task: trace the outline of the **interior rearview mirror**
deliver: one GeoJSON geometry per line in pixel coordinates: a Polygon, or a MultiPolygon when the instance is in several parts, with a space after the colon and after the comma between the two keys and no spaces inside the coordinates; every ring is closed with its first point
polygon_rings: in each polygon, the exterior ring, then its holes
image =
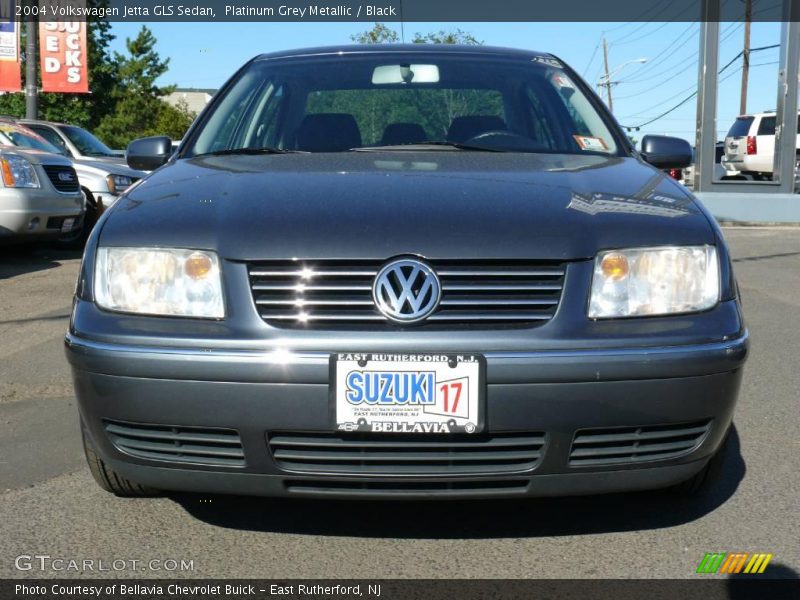
{"type": "Polygon", "coordinates": [[[439,70],[437,65],[423,64],[403,64],[401,65],[386,65],[378,66],[373,70],[372,81],[373,85],[380,85],[406,83],[416,84],[417,83],[435,83],[439,82],[439,70]]]}

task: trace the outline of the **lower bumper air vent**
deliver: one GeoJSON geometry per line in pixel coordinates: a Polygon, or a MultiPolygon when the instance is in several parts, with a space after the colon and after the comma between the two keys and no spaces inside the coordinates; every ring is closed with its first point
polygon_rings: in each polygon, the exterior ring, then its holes
{"type": "Polygon", "coordinates": [[[634,464],[649,461],[672,459],[687,454],[702,443],[709,431],[711,422],[707,420],[685,424],[623,428],[585,429],[577,431],[574,438],[569,459],[569,466],[589,466],[634,464]]]}
{"type": "Polygon", "coordinates": [[[529,480],[494,480],[435,482],[393,481],[389,482],[373,481],[356,482],[328,481],[324,480],[308,481],[291,480],[286,482],[287,491],[295,493],[312,495],[347,496],[358,495],[381,496],[417,495],[424,496],[440,495],[455,496],[511,495],[525,493],[529,480]]]}
{"type": "Polygon", "coordinates": [[[545,433],[516,432],[442,439],[404,436],[344,435],[317,432],[313,433],[273,433],[269,435],[269,450],[280,468],[290,472],[308,472],[330,474],[374,475],[379,474],[428,475],[498,474],[532,470],[541,458],[545,441],[545,433]]]}
{"type": "Polygon", "coordinates": [[[245,466],[245,457],[240,437],[237,431],[231,429],[190,427],[105,421],[105,428],[110,440],[119,451],[135,457],[144,459],[218,466],[240,467],[245,466]]]}

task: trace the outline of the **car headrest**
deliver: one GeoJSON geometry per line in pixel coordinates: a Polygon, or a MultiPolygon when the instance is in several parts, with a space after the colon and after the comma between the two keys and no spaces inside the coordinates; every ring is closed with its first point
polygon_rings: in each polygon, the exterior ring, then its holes
{"type": "Polygon", "coordinates": [[[295,132],[295,149],[312,152],[331,152],[342,151],[362,145],[361,136],[357,123],[351,114],[339,113],[318,113],[306,115],[295,132]]]}
{"type": "Polygon", "coordinates": [[[464,142],[482,133],[490,131],[499,130],[506,131],[507,127],[505,122],[501,117],[493,115],[468,115],[454,118],[450,125],[447,136],[447,141],[458,142],[464,142]]]}
{"type": "Polygon", "coordinates": [[[391,123],[385,127],[381,141],[381,145],[412,144],[425,141],[427,137],[422,126],[416,123],[391,123]]]}

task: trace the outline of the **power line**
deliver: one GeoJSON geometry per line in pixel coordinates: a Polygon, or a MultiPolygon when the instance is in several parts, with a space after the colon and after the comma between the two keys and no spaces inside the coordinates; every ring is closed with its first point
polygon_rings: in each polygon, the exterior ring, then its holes
{"type": "Polygon", "coordinates": [[[682,42],[683,37],[694,28],[698,25],[696,23],[692,23],[685,29],[655,56],[649,60],[648,64],[637,71],[637,76],[640,76],[649,72],[654,68],[663,62],[672,58],[671,54],[661,59],[661,57],[668,53],[672,48],[680,42],[682,42]]]}
{"type": "MultiPolygon", "coordinates": [[[[596,56],[601,43],[599,40],[593,51],[589,62],[585,68],[582,73],[582,77],[585,79],[586,75],[594,60],[596,56]]],[[[602,38],[602,32],[601,35],[602,38]]]]}
{"type": "MultiPolygon", "coordinates": [[[[694,92],[682,100],[674,106],[656,117],[638,125],[630,127],[626,126],[627,129],[639,129],[656,121],[669,114],[696,96],[698,92],[696,89],[694,92]]],[[[720,74],[724,71],[743,55],[743,51],[740,52],[717,72],[720,74]]],[[[774,45],[766,46],[751,49],[750,52],[761,51],[779,47],[779,43],[774,45]]],[[[741,65],[740,67],[716,82],[721,83],[729,78],[734,74],[741,70],[741,65]]],[[[771,64],[769,63],[761,63],[764,64],[771,64]]]]}

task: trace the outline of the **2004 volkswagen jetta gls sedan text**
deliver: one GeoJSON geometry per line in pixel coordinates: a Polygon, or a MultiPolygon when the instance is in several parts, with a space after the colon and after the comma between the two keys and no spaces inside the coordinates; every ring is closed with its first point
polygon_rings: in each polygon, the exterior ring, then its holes
{"type": "Polygon", "coordinates": [[[137,139],[127,150],[131,167],[156,171],[126,192],[99,220],[86,247],[65,348],[74,374],[87,459],[98,484],[119,495],[145,495],[162,489],[261,495],[369,498],[506,497],[597,493],[667,487],[695,492],[712,481],[726,446],[748,344],[728,251],[715,221],[689,193],[660,170],[688,165],[692,150],[684,140],[646,135],[638,153],[595,95],[570,68],[552,55],[492,48],[397,46],[314,49],[259,56],[240,69],[217,94],[172,155],[169,138],[137,139]]]}

